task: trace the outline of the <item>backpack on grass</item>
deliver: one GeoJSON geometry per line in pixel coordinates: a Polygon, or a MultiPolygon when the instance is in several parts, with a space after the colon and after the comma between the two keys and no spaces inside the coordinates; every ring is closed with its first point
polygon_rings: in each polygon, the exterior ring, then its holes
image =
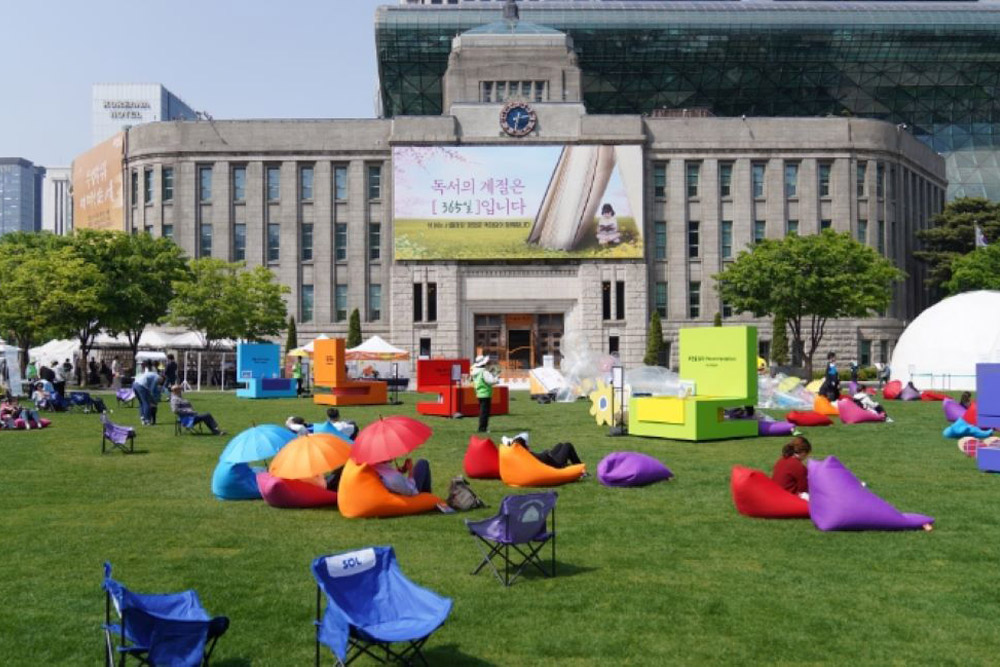
{"type": "Polygon", "coordinates": [[[463,476],[457,476],[452,479],[450,483],[447,499],[448,506],[458,511],[466,511],[486,506],[485,504],[474,492],[463,476]]]}

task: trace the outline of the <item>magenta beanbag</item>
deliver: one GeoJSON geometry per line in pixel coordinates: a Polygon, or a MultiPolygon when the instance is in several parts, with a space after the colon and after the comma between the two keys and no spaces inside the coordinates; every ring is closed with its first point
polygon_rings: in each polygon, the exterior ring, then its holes
{"type": "Polygon", "coordinates": [[[935,521],[933,517],[920,514],[903,513],[864,487],[851,472],[833,455],[821,461],[808,460],[809,495],[809,516],[820,531],[904,530],[918,529],[935,521]]]}
{"type": "Polygon", "coordinates": [[[952,422],[963,417],[967,409],[957,401],[947,397],[943,402],[943,410],[947,421],[952,422]]]}
{"type": "Polygon", "coordinates": [[[637,452],[613,452],[602,459],[598,464],[597,475],[599,482],[605,486],[618,487],[642,486],[661,481],[667,480],[673,476],[672,472],[663,464],[653,457],[637,452]]]}
{"type": "Polygon", "coordinates": [[[886,414],[884,412],[880,414],[865,409],[857,405],[853,400],[847,398],[843,398],[838,401],[839,416],[843,424],[853,424],[867,422],[884,422],[886,418],[886,414]]]}
{"type": "Polygon", "coordinates": [[[282,508],[302,508],[319,507],[336,505],[337,501],[336,493],[304,481],[276,477],[266,472],[258,472],[257,481],[261,495],[266,502],[273,507],[282,508]]]}
{"type": "Polygon", "coordinates": [[[779,437],[792,435],[795,425],[787,421],[758,421],[758,436],[775,436],[779,437]]]}
{"type": "MultiPolygon", "coordinates": [[[[25,420],[18,418],[14,420],[15,428],[17,429],[26,430],[26,424],[25,420]]],[[[41,418],[39,422],[41,428],[46,428],[52,423],[49,419],[41,418]]]]}

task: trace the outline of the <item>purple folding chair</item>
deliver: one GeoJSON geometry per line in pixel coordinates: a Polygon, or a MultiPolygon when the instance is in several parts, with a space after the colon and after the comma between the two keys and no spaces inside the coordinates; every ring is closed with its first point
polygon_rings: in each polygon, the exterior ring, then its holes
{"type": "Polygon", "coordinates": [[[477,574],[488,565],[503,586],[511,586],[529,564],[534,566],[546,577],[554,577],[556,572],[555,547],[555,508],[557,492],[548,492],[506,496],[503,500],[497,515],[488,519],[477,521],[465,521],[471,535],[477,538],[477,545],[483,555],[483,560],[471,574],[477,574]],[[551,568],[547,571],[539,554],[543,547],[551,543],[551,568]],[[503,576],[494,561],[497,556],[503,560],[503,576]],[[515,560],[520,556],[521,560],[517,563],[510,557],[513,548],[515,560]],[[551,529],[546,525],[551,514],[551,529]]]}
{"type": "Polygon", "coordinates": [[[134,439],[136,434],[134,428],[120,425],[113,422],[109,419],[105,413],[101,413],[102,429],[102,455],[107,451],[114,451],[114,449],[119,449],[124,453],[134,453],[134,439]],[[107,448],[107,443],[111,443],[111,447],[107,448]]]}
{"type": "Polygon", "coordinates": [[[130,408],[134,407],[135,395],[133,388],[119,388],[116,392],[116,399],[119,407],[125,406],[130,408]]]}

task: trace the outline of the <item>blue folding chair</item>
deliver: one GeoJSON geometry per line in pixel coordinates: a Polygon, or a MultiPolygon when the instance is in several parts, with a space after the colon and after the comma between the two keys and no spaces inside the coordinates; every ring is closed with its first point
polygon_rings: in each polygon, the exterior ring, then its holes
{"type": "Polygon", "coordinates": [[[556,572],[555,547],[555,508],[557,492],[545,492],[506,496],[503,500],[497,515],[488,519],[476,521],[465,520],[471,535],[477,538],[477,545],[483,555],[483,560],[472,574],[477,574],[488,565],[500,583],[508,587],[518,578],[528,565],[533,565],[546,577],[554,577],[556,572]],[[539,554],[546,544],[551,544],[551,568],[547,571],[539,554]],[[503,576],[493,560],[498,557],[503,561],[503,576]],[[519,561],[512,560],[510,549],[514,549],[514,558],[520,557],[519,561]],[[551,515],[551,529],[547,526],[551,515]]]}
{"type": "Polygon", "coordinates": [[[104,625],[106,666],[124,666],[129,657],[135,658],[139,665],[168,665],[175,667],[207,665],[216,643],[229,627],[229,619],[224,616],[212,618],[203,607],[196,592],[192,590],[174,594],[139,594],[132,592],[111,577],[111,564],[106,562],[103,567],[105,575],[103,585],[106,595],[106,617],[104,625]],[[112,607],[119,618],[119,623],[112,623],[112,607]]]}
{"type": "Polygon", "coordinates": [[[203,422],[197,421],[197,416],[193,414],[185,414],[183,415],[176,415],[175,426],[175,435],[180,435],[186,433],[194,435],[204,433],[204,426],[203,422]]]}
{"type": "Polygon", "coordinates": [[[414,584],[400,570],[392,547],[383,546],[319,557],[313,561],[311,568],[317,582],[316,613],[316,666],[320,664],[320,644],[329,647],[341,665],[346,665],[362,655],[367,655],[380,662],[400,661],[407,663],[416,658],[426,665],[421,649],[431,634],[444,623],[452,607],[452,600],[414,584]],[[325,612],[321,609],[323,593],[327,601],[325,612]],[[392,644],[405,643],[403,649],[393,649],[392,644]]]}

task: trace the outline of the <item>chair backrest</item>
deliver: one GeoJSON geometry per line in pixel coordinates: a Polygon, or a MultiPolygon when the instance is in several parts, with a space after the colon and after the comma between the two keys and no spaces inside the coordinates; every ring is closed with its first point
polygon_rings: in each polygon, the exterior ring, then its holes
{"type": "Polygon", "coordinates": [[[506,517],[508,529],[508,539],[514,543],[521,543],[531,541],[537,536],[545,532],[548,516],[556,504],[557,492],[546,492],[506,496],[501,503],[500,515],[506,517]]]}
{"type": "Polygon", "coordinates": [[[103,428],[104,436],[116,444],[124,444],[128,437],[134,433],[133,428],[122,426],[111,421],[103,411],[101,417],[103,428]]]}

